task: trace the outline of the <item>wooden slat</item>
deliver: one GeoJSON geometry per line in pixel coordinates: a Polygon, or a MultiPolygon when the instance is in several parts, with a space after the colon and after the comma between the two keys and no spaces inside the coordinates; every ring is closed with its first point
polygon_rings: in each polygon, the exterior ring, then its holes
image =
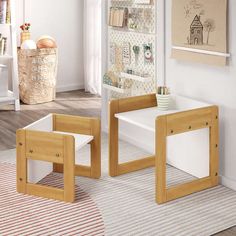
{"type": "Polygon", "coordinates": [[[82,117],[76,116],[64,115],[54,114],[55,118],[55,123],[54,125],[55,131],[67,132],[74,133],[89,135],[92,135],[91,123],[95,120],[97,120],[97,118],[82,117]]]}
{"type": "Polygon", "coordinates": [[[219,181],[219,114],[218,107],[213,107],[212,110],[212,125],[210,128],[210,174],[212,181],[212,185],[214,186],[218,185],[219,181]]]}
{"type": "Polygon", "coordinates": [[[64,136],[64,200],[67,202],[74,202],[75,198],[75,153],[75,141],[73,136],[64,136]]]}
{"type": "Polygon", "coordinates": [[[91,131],[94,138],[92,142],[91,143],[91,177],[96,179],[100,178],[101,174],[101,123],[100,119],[93,119],[91,122],[91,131]]]}
{"type": "Polygon", "coordinates": [[[27,162],[25,150],[25,130],[21,129],[16,131],[16,147],[17,155],[16,159],[17,165],[17,192],[22,193],[26,193],[27,174],[27,162]]]}
{"type": "Polygon", "coordinates": [[[118,170],[118,175],[120,175],[136,171],[151,167],[155,166],[155,157],[153,156],[149,157],[147,157],[142,159],[128,162],[120,164],[119,163],[118,170]]]}
{"type": "Polygon", "coordinates": [[[208,127],[211,125],[212,119],[211,111],[212,107],[208,107],[206,108],[194,109],[194,110],[176,113],[174,114],[169,114],[167,117],[167,132],[168,136],[174,135],[186,132],[208,127]]]}
{"type": "Polygon", "coordinates": [[[200,179],[187,183],[170,188],[167,191],[167,199],[165,200],[169,201],[185,196],[199,191],[204,190],[208,188],[212,187],[212,185],[211,178],[209,177],[200,179]]]}
{"type": "Polygon", "coordinates": [[[109,103],[109,173],[111,177],[117,176],[118,172],[117,173],[118,163],[118,157],[119,145],[118,140],[119,142],[118,131],[118,120],[119,119],[115,118],[115,114],[119,112],[118,107],[118,100],[114,100],[109,103]]]}
{"type": "Polygon", "coordinates": [[[166,116],[161,116],[156,119],[156,202],[160,204],[166,202],[166,153],[166,149],[167,145],[166,143],[167,129],[166,131],[167,124],[167,120],[166,116]]]}
{"type": "Polygon", "coordinates": [[[156,94],[150,94],[148,95],[138,96],[127,98],[123,98],[118,100],[118,113],[125,112],[142,109],[153,107],[157,106],[156,94]]]}
{"type": "Polygon", "coordinates": [[[33,195],[46,198],[57,200],[64,201],[64,191],[61,189],[50,187],[38,184],[29,184],[29,182],[26,186],[27,190],[27,194],[32,195],[33,195]]]}
{"type": "Polygon", "coordinates": [[[62,163],[63,157],[63,137],[66,135],[44,132],[26,130],[26,152],[27,158],[33,157],[32,158],[32,159],[46,161],[46,160],[51,161],[57,163],[62,163]]]}
{"type": "Polygon", "coordinates": [[[75,174],[76,176],[91,177],[91,168],[90,166],[76,165],[75,166],[75,174]]]}
{"type": "Polygon", "coordinates": [[[26,154],[26,158],[32,160],[36,160],[50,162],[54,163],[63,164],[63,157],[61,156],[57,157],[55,153],[55,156],[47,155],[48,154],[44,155],[43,153],[31,153],[27,152],[26,154]]]}

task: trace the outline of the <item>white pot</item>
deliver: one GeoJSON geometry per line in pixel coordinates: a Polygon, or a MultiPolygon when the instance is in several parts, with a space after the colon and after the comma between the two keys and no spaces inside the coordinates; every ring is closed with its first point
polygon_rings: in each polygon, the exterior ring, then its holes
{"type": "Polygon", "coordinates": [[[170,95],[164,95],[156,94],[157,99],[158,109],[164,111],[168,110],[170,101],[170,95]]]}
{"type": "Polygon", "coordinates": [[[0,64],[0,97],[6,97],[8,94],[8,70],[7,66],[0,64]]]}

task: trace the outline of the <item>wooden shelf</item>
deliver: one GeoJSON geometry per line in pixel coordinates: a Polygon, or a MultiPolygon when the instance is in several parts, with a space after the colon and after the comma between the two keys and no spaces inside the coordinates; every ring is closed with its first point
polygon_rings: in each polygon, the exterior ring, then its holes
{"type": "Polygon", "coordinates": [[[103,84],[103,88],[105,88],[105,89],[113,91],[119,93],[124,94],[128,92],[130,90],[128,89],[123,89],[113,86],[105,84],[103,84]]]}
{"type": "Polygon", "coordinates": [[[142,77],[137,75],[125,73],[123,72],[121,72],[120,75],[120,77],[127,79],[133,80],[141,82],[149,82],[151,81],[151,77],[142,77]]]}

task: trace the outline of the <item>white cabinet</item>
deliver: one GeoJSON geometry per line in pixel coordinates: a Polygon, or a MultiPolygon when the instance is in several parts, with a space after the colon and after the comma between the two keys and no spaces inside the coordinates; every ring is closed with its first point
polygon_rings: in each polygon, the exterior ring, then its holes
{"type": "Polygon", "coordinates": [[[10,24],[0,24],[0,33],[2,32],[7,35],[8,40],[8,44],[9,50],[7,50],[7,54],[5,55],[0,55],[0,64],[3,64],[0,70],[1,70],[0,77],[1,82],[0,83],[0,110],[2,105],[11,104],[15,105],[15,111],[20,110],[19,89],[18,74],[17,51],[16,27],[15,24],[15,0],[11,0],[10,2],[10,6],[11,18],[10,24]],[[11,84],[11,88],[9,90],[8,88],[8,84],[11,84]],[[13,81],[8,81],[11,79],[13,81]]]}

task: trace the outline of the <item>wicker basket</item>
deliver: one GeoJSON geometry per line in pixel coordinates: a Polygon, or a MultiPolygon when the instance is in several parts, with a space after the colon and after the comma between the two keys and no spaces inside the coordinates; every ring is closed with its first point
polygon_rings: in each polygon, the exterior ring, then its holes
{"type": "Polygon", "coordinates": [[[20,97],[21,101],[27,104],[35,104],[53,101],[55,98],[55,92],[57,71],[58,59],[58,54],[57,49],[38,49],[34,50],[19,50],[18,53],[19,75],[20,93],[20,97]]]}

